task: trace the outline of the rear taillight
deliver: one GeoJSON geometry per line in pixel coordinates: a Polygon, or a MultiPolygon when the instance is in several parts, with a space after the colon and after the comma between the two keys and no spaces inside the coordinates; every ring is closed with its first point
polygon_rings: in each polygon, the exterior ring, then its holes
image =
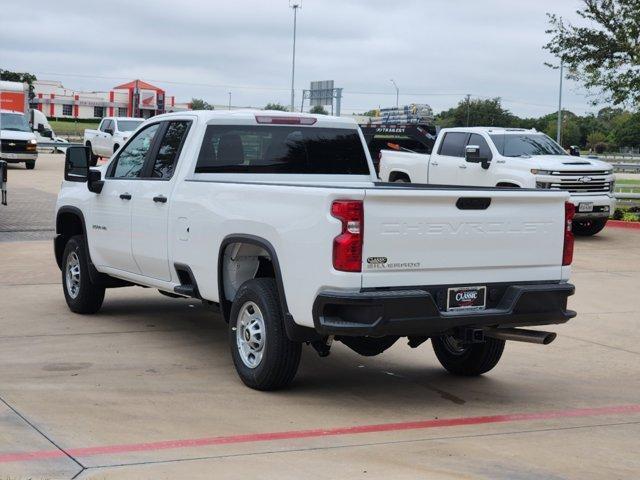
{"type": "Polygon", "coordinates": [[[337,200],[332,203],[331,210],[331,215],[342,221],[342,232],[334,239],[333,246],[333,266],[335,270],[350,272],[360,272],[362,267],[362,254],[364,218],[363,207],[362,201],[350,200],[337,200]]]}
{"type": "Polygon", "coordinates": [[[289,116],[283,116],[259,115],[255,115],[256,122],[260,124],[281,125],[312,125],[316,123],[317,119],[313,117],[289,116]]]}
{"type": "Polygon", "coordinates": [[[562,265],[571,265],[573,259],[574,243],[574,235],[572,231],[572,225],[575,214],[575,206],[569,202],[565,202],[565,210],[564,233],[564,241],[562,265]]]}

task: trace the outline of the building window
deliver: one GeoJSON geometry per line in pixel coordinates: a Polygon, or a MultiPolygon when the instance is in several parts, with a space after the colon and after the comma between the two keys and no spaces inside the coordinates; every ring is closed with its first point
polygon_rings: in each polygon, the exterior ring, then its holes
{"type": "Polygon", "coordinates": [[[118,116],[123,117],[129,116],[128,115],[128,109],[125,107],[118,107],[117,112],[118,116]]]}
{"type": "Polygon", "coordinates": [[[99,106],[95,106],[94,109],[94,118],[103,118],[104,116],[104,107],[99,106]]]}
{"type": "Polygon", "coordinates": [[[73,105],[69,104],[63,104],[62,107],[62,114],[65,116],[72,116],[73,114],[73,105]]]}

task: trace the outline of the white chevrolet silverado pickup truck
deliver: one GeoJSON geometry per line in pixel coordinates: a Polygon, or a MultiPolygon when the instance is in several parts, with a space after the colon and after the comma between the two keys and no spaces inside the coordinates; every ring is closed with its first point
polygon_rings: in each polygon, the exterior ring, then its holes
{"type": "Polygon", "coordinates": [[[568,282],[573,252],[571,225],[573,210],[565,191],[421,186],[378,183],[360,128],[351,119],[266,111],[172,113],[147,120],[106,165],[92,169],[87,147],[70,147],[66,153],[65,176],[57,201],[55,251],[67,304],[73,312],[88,314],[100,310],[107,288],[136,285],[154,288],[169,296],[194,297],[218,309],[229,324],[230,349],[237,372],[247,386],[264,391],[288,385],[297,371],[303,344],[311,345],[323,357],[335,340],[364,355],[378,355],[403,336],[413,348],[430,338],[441,365],[456,375],[480,375],[498,364],[506,339],[548,344],[556,334],[517,327],[564,323],[576,315],[566,305],[575,288],[568,282]]]}
{"type": "Polygon", "coordinates": [[[89,129],[85,129],[84,134],[84,144],[90,148],[92,156],[92,166],[95,166],[99,157],[109,158],[114,153],[121,147],[144,120],[143,118],[125,117],[105,117],[101,121],[97,130],[89,129]]]}
{"type": "Polygon", "coordinates": [[[486,127],[441,129],[431,154],[416,153],[390,143],[394,149],[380,151],[380,177],[383,181],[415,183],[548,189],[569,192],[576,211],[573,228],[576,235],[594,235],[604,228],[610,214],[615,209],[614,184],[615,180],[611,164],[595,159],[570,156],[554,141],[543,133],[533,130],[486,127]]]}

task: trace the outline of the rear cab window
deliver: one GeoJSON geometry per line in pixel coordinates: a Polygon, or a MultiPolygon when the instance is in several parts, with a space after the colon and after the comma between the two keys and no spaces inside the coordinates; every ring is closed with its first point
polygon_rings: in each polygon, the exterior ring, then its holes
{"type": "Polygon", "coordinates": [[[361,175],[369,176],[370,172],[364,146],[357,128],[334,128],[281,125],[209,125],[206,130],[194,173],[231,173],[361,175]]]}
{"type": "Polygon", "coordinates": [[[439,149],[438,154],[443,156],[460,157],[464,157],[465,146],[469,134],[465,132],[446,132],[439,149]]]}

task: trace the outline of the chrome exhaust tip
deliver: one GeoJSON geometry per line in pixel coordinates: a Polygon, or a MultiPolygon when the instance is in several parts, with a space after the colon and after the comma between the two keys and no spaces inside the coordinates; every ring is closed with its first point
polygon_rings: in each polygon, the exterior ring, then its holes
{"type": "Polygon", "coordinates": [[[557,338],[557,333],[542,331],[511,328],[484,328],[484,336],[504,340],[516,341],[546,345],[550,344],[557,338]]]}

